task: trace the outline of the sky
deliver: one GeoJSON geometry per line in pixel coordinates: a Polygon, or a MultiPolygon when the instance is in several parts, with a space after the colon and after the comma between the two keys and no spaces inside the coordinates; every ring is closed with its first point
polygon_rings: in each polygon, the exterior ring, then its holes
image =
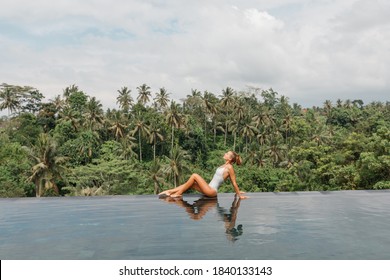
{"type": "Polygon", "coordinates": [[[2,0],[0,15],[0,83],[35,87],[49,100],[60,94],[66,87],[75,84],[89,96],[95,96],[107,108],[116,108],[117,90],[125,86],[131,89],[133,98],[137,96],[137,87],[145,83],[151,87],[153,94],[163,87],[171,94],[172,99],[179,101],[191,93],[191,89],[211,92],[219,96],[227,86],[239,92],[254,88],[265,90],[271,88],[279,94],[288,97],[291,104],[297,103],[305,107],[320,106],[327,100],[334,102],[338,99],[362,99],[365,104],[375,101],[388,102],[390,94],[390,0],[271,0],[110,0],[36,0],[32,1],[12,0],[2,0]]]}

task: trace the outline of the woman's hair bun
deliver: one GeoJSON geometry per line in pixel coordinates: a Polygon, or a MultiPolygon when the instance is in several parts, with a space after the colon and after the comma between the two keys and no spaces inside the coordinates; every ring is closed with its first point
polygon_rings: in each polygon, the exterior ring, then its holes
{"type": "Polygon", "coordinates": [[[232,163],[236,163],[237,165],[241,165],[242,163],[242,157],[241,159],[240,155],[233,151],[231,151],[233,155],[232,162],[232,163]]]}
{"type": "Polygon", "coordinates": [[[237,165],[241,165],[242,164],[242,160],[241,156],[237,154],[236,159],[236,163],[237,165]]]}

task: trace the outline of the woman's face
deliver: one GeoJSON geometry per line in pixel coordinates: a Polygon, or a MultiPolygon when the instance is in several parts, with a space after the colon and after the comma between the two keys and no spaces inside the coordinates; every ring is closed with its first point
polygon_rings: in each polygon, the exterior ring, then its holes
{"type": "Polygon", "coordinates": [[[233,157],[232,152],[230,151],[226,153],[225,153],[223,158],[226,160],[231,160],[233,157]]]}

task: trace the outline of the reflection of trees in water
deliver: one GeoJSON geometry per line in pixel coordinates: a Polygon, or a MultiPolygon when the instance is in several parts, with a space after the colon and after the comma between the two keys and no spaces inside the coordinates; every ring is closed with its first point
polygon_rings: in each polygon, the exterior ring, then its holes
{"type": "Polygon", "coordinates": [[[206,214],[210,209],[216,209],[218,214],[220,218],[224,223],[226,236],[229,241],[235,242],[243,233],[243,227],[240,223],[237,227],[236,225],[236,221],[240,204],[240,198],[235,195],[234,199],[231,206],[229,210],[225,208],[220,206],[217,198],[202,197],[190,204],[188,201],[183,200],[183,197],[176,198],[166,197],[159,198],[169,203],[173,203],[185,209],[190,218],[194,220],[201,220],[206,214]]]}

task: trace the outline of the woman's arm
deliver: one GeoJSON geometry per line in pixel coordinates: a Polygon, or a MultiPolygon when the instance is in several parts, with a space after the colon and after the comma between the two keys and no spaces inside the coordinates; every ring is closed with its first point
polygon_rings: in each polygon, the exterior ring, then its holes
{"type": "Polygon", "coordinates": [[[245,193],[240,191],[236,181],[236,178],[234,170],[232,166],[231,165],[227,167],[230,179],[235,191],[239,198],[243,199],[247,198],[246,196],[242,196],[241,194],[245,193]]]}

